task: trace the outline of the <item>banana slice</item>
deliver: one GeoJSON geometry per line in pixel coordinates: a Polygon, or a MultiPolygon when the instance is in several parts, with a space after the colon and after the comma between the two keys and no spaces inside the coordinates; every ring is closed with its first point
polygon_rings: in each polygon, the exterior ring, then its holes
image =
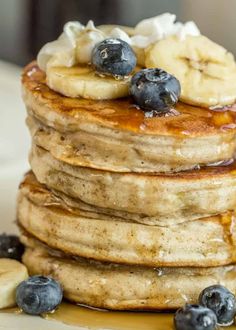
{"type": "Polygon", "coordinates": [[[0,258],[0,309],[3,308],[11,307],[15,305],[15,294],[16,288],[19,284],[20,283],[28,277],[28,273],[26,268],[24,265],[17,261],[12,259],[0,258]]]}
{"type": "Polygon", "coordinates": [[[135,53],[137,60],[137,65],[141,67],[145,67],[145,49],[143,48],[141,48],[134,46],[132,47],[135,53]]]}
{"type": "Polygon", "coordinates": [[[145,63],[146,67],[159,67],[174,75],[180,81],[181,87],[181,95],[180,99],[184,102],[194,105],[206,107],[229,105],[235,103],[236,97],[236,65],[233,55],[224,48],[201,35],[202,36],[188,36],[183,40],[173,36],[160,41],[151,46],[146,53],[146,59],[145,63]]]}
{"type": "Polygon", "coordinates": [[[75,66],[70,68],[64,67],[48,67],[47,72],[47,83],[50,88],[66,96],[71,97],[81,97],[87,99],[103,100],[108,99],[114,99],[124,97],[129,95],[129,85],[131,76],[123,79],[116,79],[110,76],[98,76],[91,66],[75,66]]]}

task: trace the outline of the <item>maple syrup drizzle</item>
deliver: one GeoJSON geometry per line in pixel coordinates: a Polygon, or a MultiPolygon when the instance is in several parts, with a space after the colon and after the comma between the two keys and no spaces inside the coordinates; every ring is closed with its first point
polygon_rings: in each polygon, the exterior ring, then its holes
{"type": "Polygon", "coordinates": [[[236,131],[236,105],[226,107],[209,109],[190,105],[179,102],[172,111],[172,116],[146,118],[144,113],[134,104],[133,99],[129,97],[113,100],[99,100],[78,99],[68,98],[50,89],[46,84],[46,80],[45,73],[40,70],[34,61],[25,68],[23,79],[23,83],[32,93],[41,97],[51,105],[55,111],[61,112],[72,117],[79,113],[86,113],[86,115],[92,116],[95,120],[102,121],[106,125],[138,133],[149,134],[159,134],[179,136],[183,138],[187,136],[193,136],[191,137],[206,135],[214,133],[221,134],[231,130],[236,131]]]}

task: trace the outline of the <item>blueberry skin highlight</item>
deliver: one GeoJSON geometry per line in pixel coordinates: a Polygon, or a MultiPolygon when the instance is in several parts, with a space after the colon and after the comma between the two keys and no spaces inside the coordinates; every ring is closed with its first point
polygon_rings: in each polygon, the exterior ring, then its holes
{"type": "Polygon", "coordinates": [[[164,113],[168,112],[170,108],[174,106],[177,102],[179,98],[181,90],[180,84],[178,80],[172,75],[161,69],[155,68],[141,70],[134,75],[131,80],[130,93],[134,99],[136,103],[140,106],[142,110],[146,111],[150,111],[154,110],[160,113],[164,113]]]}
{"type": "Polygon", "coordinates": [[[21,258],[24,251],[24,247],[21,243],[18,237],[14,235],[10,235],[2,234],[0,236],[0,258],[9,258],[21,261],[21,258]]]}
{"type": "Polygon", "coordinates": [[[198,305],[191,305],[187,304],[182,308],[178,309],[174,317],[174,325],[176,330],[212,330],[216,329],[217,325],[217,320],[216,316],[213,311],[205,307],[198,305]]]}
{"type": "Polygon", "coordinates": [[[219,285],[215,285],[208,287],[202,291],[199,297],[199,302],[200,304],[209,308],[215,312],[217,319],[217,323],[220,325],[229,324],[233,323],[236,312],[236,305],[235,296],[228,289],[223,286],[219,285]]]}
{"type": "Polygon", "coordinates": [[[125,76],[132,72],[136,65],[136,58],[135,54],[133,50],[129,45],[129,44],[122,40],[117,38],[117,39],[113,38],[109,38],[97,44],[94,48],[92,52],[92,64],[95,68],[95,70],[101,73],[120,76],[125,76]]]}
{"type": "Polygon", "coordinates": [[[59,283],[53,279],[49,277],[41,276],[33,276],[20,283],[16,290],[16,303],[25,313],[33,315],[40,315],[40,314],[52,311],[61,303],[63,295],[62,289],[59,283]]]}

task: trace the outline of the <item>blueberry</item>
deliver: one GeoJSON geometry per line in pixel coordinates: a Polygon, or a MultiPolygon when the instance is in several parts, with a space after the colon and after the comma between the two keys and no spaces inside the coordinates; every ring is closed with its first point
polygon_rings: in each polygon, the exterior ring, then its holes
{"type": "Polygon", "coordinates": [[[122,76],[128,75],[134,69],[136,65],[136,57],[133,50],[129,45],[129,44],[122,40],[121,39],[109,38],[97,44],[94,48],[92,54],[92,63],[96,70],[97,71],[105,74],[109,74],[113,75],[122,76]]]}
{"type": "Polygon", "coordinates": [[[32,276],[27,279],[19,284],[16,291],[16,303],[25,313],[33,315],[38,315],[47,312],[53,311],[61,302],[63,294],[62,293],[62,289],[59,283],[53,279],[49,277],[41,276],[32,276]]]}
{"type": "Polygon", "coordinates": [[[20,261],[23,253],[24,251],[24,247],[19,240],[18,236],[12,235],[1,234],[0,237],[0,258],[8,258],[15,259],[20,261]]]}
{"type": "Polygon", "coordinates": [[[213,311],[205,307],[198,305],[192,305],[186,304],[185,307],[181,308],[175,313],[174,320],[175,329],[178,330],[211,330],[216,329],[217,323],[216,315],[215,315],[213,311]]]}
{"type": "Polygon", "coordinates": [[[152,69],[144,69],[136,73],[131,79],[130,92],[134,99],[137,104],[145,111],[156,111],[160,113],[164,113],[168,112],[171,107],[176,104],[180,95],[181,88],[178,80],[173,76],[161,69],[154,68],[152,69]]]}
{"type": "Polygon", "coordinates": [[[234,317],[236,313],[236,305],[235,296],[228,289],[223,286],[219,285],[214,285],[208,287],[202,291],[199,297],[199,302],[200,304],[209,308],[214,311],[216,315],[218,324],[223,325],[227,325],[233,323],[234,317]]]}

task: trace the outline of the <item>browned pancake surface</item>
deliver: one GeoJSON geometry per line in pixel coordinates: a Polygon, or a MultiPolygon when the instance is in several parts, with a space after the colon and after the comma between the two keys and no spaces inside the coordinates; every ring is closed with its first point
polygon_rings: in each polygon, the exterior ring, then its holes
{"type": "Polygon", "coordinates": [[[107,101],[90,100],[65,97],[53,91],[46,85],[45,78],[45,73],[40,70],[34,61],[25,68],[22,79],[23,85],[25,89],[31,92],[36,99],[59,114],[64,116],[73,117],[78,120],[81,119],[86,119],[104,126],[141,134],[161,135],[188,136],[205,136],[215,134],[224,134],[230,130],[236,131],[236,113],[234,107],[228,109],[223,111],[215,111],[197,107],[190,106],[182,103],[178,103],[175,108],[180,114],[176,116],[172,116],[151,118],[146,118],[143,111],[138,109],[133,102],[131,98],[127,98],[107,101]]]}

